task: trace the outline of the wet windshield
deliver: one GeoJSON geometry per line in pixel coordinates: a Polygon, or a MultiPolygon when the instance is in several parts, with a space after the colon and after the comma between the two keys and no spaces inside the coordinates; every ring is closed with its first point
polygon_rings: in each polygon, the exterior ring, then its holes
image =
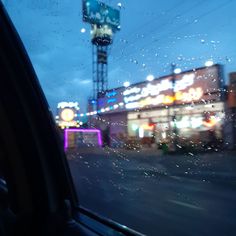
{"type": "Polygon", "coordinates": [[[93,211],[148,235],[236,235],[236,63],[236,33],[236,19],[235,15],[236,1],[232,0],[210,1],[196,0],[148,1],[80,0],[20,0],[16,1],[4,0],[3,2],[22,39],[46,96],[61,135],[75,186],[81,205],[93,211]]]}

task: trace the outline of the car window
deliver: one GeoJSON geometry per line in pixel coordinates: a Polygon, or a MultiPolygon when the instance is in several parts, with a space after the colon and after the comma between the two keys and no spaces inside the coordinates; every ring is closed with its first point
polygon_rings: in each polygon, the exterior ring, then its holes
{"type": "Polygon", "coordinates": [[[236,95],[235,34],[236,20],[234,12],[236,1],[231,0],[211,1],[196,0],[190,1],[183,0],[161,1],[149,0],[145,1],[83,0],[79,1],[71,0],[24,0],[16,1],[4,0],[3,2],[25,46],[54,116],[68,161],[81,206],[148,235],[236,235],[236,229],[236,158],[236,95]]]}

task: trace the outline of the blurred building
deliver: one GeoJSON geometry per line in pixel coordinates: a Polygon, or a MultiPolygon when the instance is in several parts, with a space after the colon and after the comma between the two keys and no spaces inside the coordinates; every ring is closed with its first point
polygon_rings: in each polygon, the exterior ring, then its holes
{"type": "Polygon", "coordinates": [[[236,147],[236,72],[233,72],[229,74],[229,85],[227,91],[227,99],[228,103],[227,109],[228,107],[227,117],[228,129],[227,129],[229,136],[228,134],[229,144],[230,146],[235,149],[236,147]]]}
{"type": "Polygon", "coordinates": [[[121,87],[107,91],[104,95],[99,97],[96,111],[100,123],[96,126],[109,126],[111,145],[115,146],[120,141],[126,141],[131,139],[146,143],[154,142],[157,143],[173,143],[173,140],[177,141],[178,145],[198,145],[199,147],[216,140],[222,144],[226,136],[225,131],[225,112],[228,106],[225,101],[224,90],[225,90],[222,69],[222,65],[215,65],[208,67],[204,67],[192,70],[186,71],[176,75],[170,75],[154,79],[153,81],[147,81],[131,85],[128,87],[121,87]],[[175,81],[173,84],[173,76],[175,81]]]}

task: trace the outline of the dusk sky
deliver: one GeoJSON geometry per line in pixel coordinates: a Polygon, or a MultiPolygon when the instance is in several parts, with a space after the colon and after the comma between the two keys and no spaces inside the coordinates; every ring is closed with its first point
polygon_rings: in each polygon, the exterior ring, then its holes
{"type": "MultiPolygon", "coordinates": [[[[225,79],[228,80],[228,73],[236,70],[236,13],[236,0],[230,0],[153,0],[140,1],[134,0],[125,0],[121,1],[109,0],[104,2],[118,9],[117,3],[121,3],[121,31],[116,33],[109,57],[109,69],[108,74],[109,88],[119,87],[126,81],[133,83],[143,81],[149,73],[157,77],[170,74],[170,64],[175,63],[183,70],[191,69],[197,67],[202,67],[207,60],[211,59],[216,63],[225,64],[225,79]]],[[[92,48],[90,38],[90,25],[82,21],[82,0],[4,0],[5,5],[25,45],[52,110],[55,112],[57,103],[61,101],[76,101],[80,103],[82,113],[86,110],[87,99],[92,93],[92,48]],[[86,29],[85,33],[81,32],[82,27],[86,29]]]]}

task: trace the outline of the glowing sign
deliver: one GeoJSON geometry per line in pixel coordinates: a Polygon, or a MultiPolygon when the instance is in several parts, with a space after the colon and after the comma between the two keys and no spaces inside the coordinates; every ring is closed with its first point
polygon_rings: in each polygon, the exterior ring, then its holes
{"type": "Polygon", "coordinates": [[[200,99],[203,95],[203,90],[200,88],[190,88],[187,92],[183,92],[179,91],[180,92],[176,93],[175,97],[167,95],[162,94],[155,97],[150,97],[150,96],[144,99],[142,99],[137,102],[134,102],[128,103],[124,106],[128,109],[140,108],[151,105],[162,105],[162,104],[166,105],[171,104],[175,101],[188,102],[196,101],[200,99]]]}
{"type": "Polygon", "coordinates": [[[115,91],[109,91],[111,92],[106,92],[106,96],[109,98],[117,95],[117,92],[115,91]]]}
{"type": "Polygon", "coordinates": [[[75,116],[75,114],[73,110],[68,108],[64,109],[63,109],[60,115],[62,120],[65,121],[67,121],[68,122],[73,120],[75,116]]]}
{"type": "Polygon", "coordinates": [[[114,30],[119,30],[120,28],[120,14],[119,10],[112,8],[109,6],[103,3],[96,0],[83,0],[83,20],[92,24],[101,25],[108,25],[114,30]]]}
{"type": "Polygon", "coordinates": [[[66,127],[78,127],[79,126],[77,122],[73,120],[71,121],[58,121],[58,125],[63,128],[66,127]]]}
{"type": "Polygon", "coordinates": [[[183,76],[181,80],[177,80],[175,84],[175,91],[183,90],[188,87],[192,85],[193,85],[195,77],[195,74],[193,73],[189,74],[187,74],[183,76]]]}
{"type": "Polygon", "coordinates": [[[173,77],[172,75],[159,78],[152,81],[147,81],[133,85],[131,85],[127,88],[123,87],[111,90],[107,92],[108,94],[115,91],[116,95],[112,96],[112,99],[115,98],[116,100],[111,100],[107,97],[99,98],[99,110],[104,108],[104,112],[118,112],[140,108],[148,107],[169,106],[174,103],[177,105],[187,104],[193,102],[199,102],[199,103],[207,101],[222,101],[221,90],[223,87],[221,75],[221,65],[212,65],[214,66],[200,68],[185,72],[175,75],[175,84],[173,84],[173,77]],[[105,109],[108,106],[114,108],[107,111],[105,109]]]}
{"type": "MultiPolygon", "coordinates": [[[[150,96],[155,96],[160,94],[161,92],[166,91],[172,89],[173,85],[172,81],[168,79],[165,79],[156,84],[152,84],[150,83],[141,89],[141,88],[136,87],[126,90],[123,92],[124,98],[124,102],[127,103],[139,100],[142,98],[144,98],[150,96]],[[135,94],[131,96],[127,96],[131,94],[135,94]]],[[[176,80],[175,91],[178,91],[183,90],[192,85],[193,85],[194,81],[195,74],[191,73],[193,74],[187,74],[183,76],[183,78],[177,81],[176,80]]]]}
{"type": "Polygon", "coordinates": [[[141,88],[137,87],[133,87],[133,88],[126,89],[123,93],[124,96],[127,96],[134,93],[136,94],[140,92],[141,88]]]}
{"type": "Polygon", "coordinates": [[[109,100],[108,98],[108,103],[111,103],[116,102],[116,98],[110,98],[109,100]]]}
{"type": "Polygon", "coordinates": [[[67,107],[79,109],[79,105],[78,102],[62,102],[58,103],[58,104],[57,108],[61,108],[62,109],[67,107]]]}

